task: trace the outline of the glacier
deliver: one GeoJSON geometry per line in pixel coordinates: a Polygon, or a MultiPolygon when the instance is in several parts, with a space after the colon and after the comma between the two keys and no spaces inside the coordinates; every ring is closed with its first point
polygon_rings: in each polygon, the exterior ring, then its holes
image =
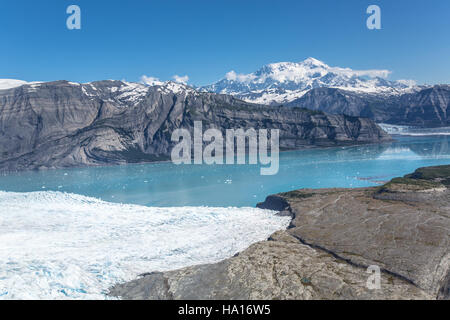
{"type": "Polygon", "coordinates": [[[393,135],[417,136],[450,136],[450,127],[423,128],[419,127],[412,126],[398,125],[379,123],[378,125],[385,131],[390,134],[393,135]]]}
{"type": "Polygon", "coordinates": [[[114,284],[131,280],[145,272],[162,271],[198,264],[217,262],[245,249],[251,244],[265,239],[277,230],[286,229],[291,218],[277,216],[276,212],[254,208],[186,207],[175,207],[161,208],[127,204],[111,203],[94,198],[73,194],[49,191],[21,193],[0,191],[0,299],[106,299],[108,290],[114,284]]]}

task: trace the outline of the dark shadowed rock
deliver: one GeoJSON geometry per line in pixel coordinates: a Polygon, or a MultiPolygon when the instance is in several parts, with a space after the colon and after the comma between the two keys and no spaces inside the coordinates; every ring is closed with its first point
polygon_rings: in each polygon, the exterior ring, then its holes
{"type": "Polygon", "coordinates": [[[383,122],[392,124],[428,127],[450,126],[450,85],[437,85],[432,87],[423,89],[419,91],[400,95],[365,94],[360,92],[353,92],[335,88],[320,88],[312,89],[303,96],[287,104],[287,106],[292,106],[301,107],[334,114],[343,114],[355,116],[371,118],[377,122],[383,122]]]}
{"type": "Polygon", "coordinates": [[[257,204],[257,208],[266,209],[277,211],[284,211],[289,208],[289,203],[284,198],[277,195],[272,195],[267,197],[265,201],[257,204]]]}

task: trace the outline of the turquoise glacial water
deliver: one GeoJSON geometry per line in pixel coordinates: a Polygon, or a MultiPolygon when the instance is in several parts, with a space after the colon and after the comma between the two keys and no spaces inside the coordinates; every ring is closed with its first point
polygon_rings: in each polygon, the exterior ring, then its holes
{"type": "Polygon", "coordinates": [[[0,176],[0,190],[19,192],[44,191],[56,191],[72,193],[98,198],[110,202],[134,204],[163,207],[184,206],[194,206],[235,207],[254,206],[270,194],[301,188],[350,187],[374,186],[393,177],[403,175],[423,166],[450,164],[449,136],[396,136],[394,142],[376,145],[294,151],[280,153],[280,168],[278,174],[273,176],[260,176],[260,165],[175,165],[171,163],[162,163],[96,167],[24,172],[0,176]]]}

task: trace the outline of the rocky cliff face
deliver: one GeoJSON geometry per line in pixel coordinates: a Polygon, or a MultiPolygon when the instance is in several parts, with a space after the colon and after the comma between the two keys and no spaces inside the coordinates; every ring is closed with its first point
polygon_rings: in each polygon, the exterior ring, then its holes
{"type": "Polygon", "coordinates": [[[212,127],[223,130],[230,128],[280,129],[280,148],[297,148],[316,145],[325,146],[386,141],[390,137],[370,120],[350,116],[332,115],[295,108],[269,107],[247,103],[230,96],[198,92],[184,85],[173,83],[150,87],[139,84],[116,81],[105,81],[83,84],[59,81],[48,83],[35,83],[0,91],[0,170],[10,170],[52,168],[85,165],[114,164],[168,159],[174,144],[171,140],[171,133],[177,128],[185,128],[192,131],[194,121],[203,121],[204,130],[212,127]]]}
{"type": "Polygon", "coordinates": [[[395,179],[380,188],[299,190],[268,197],[260,206],[292,215],[293,219],[288,230],[277,232],[267,241],[254,244],[240,254],[216,264],[189,267],[164,273],[154,272],[134,281],[118,285],[111,289],[111,294],[127,299],[436,299],[450,299],[450,242],[450,166],[419,168],[414,174],[395,179]],[[380,289],[369,289],[366,285],[369,275],[366,271],[372,264],[382,269],[380,289]]]}
{"type": "Polygon", "coordinates": [[[402,125],[430,127],[446,126],[450,125],[450,85],[437,85],[433,87],[424,89],[417,92],[402,94],[404,95],[383,95],[365,94],[356,92],[352,92],[334,88],[322,88],[314,89],[308,92],[302,97],[291,102],[287,105],[307,108],[313,110],[318,110],[335,114],[345,114],[354,116],[367,117],[379,122],[402,125]]]}
{"type": "Polygon", "coordinates": [[[413,94],[407,94],[400,96],[398,102],[394,101],[389,104],[397,103],[398,105],[396,112],[391,113],[388,122],[398,124],[405,124],[423,126],[446,126],[450,125],[450,85],[437,85],[433,87],[425,89],[413,94]]]}

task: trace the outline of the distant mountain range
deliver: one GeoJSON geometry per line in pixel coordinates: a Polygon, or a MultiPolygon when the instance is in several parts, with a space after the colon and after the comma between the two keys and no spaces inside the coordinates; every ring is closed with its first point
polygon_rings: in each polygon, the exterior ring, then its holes
{"type": "Polygon", "coordinates": [[[332,67],[314,58],[309,58],[299,63],[284,62],[269,64],[250,74],[237,74],[233,71],[229,72],[223,79],[213,84],[201,87],[200,90],[224,94],[231,94],[249,102],[272,105],[285,104],[301,97],[309,91],[318,88],[336,88],[348,91],[377,95],[395,95],[417,91],[421,88],[412,80],[389,81],[385,79],[389,74],[389,70],[353,70],[348,68],[332,67]]]}
{"type": "Polygon", "coordinates": [[[65,81],[34,83],[25,83],[10,81],[8,89],[0,89],[0,171],[47,168],[56,168],[86,165],[114,164],[151,161],[168,159],[175,143],[171,141],[171,133],[179,127],[193,131],[194,121],[202,121],[204,130],[214,128],[222,130],[235,128],[280,129],[280,149],[291,149],[315,146],[333,146],[380,142],[389,140],[390,136],[371,120],[341,115],[333,115],[305,109],[259,105],[246,102],[229,95],[200,92],[184,84],[169,82],[151,86],[135,83],[108,80],[82,84],[65,81]]]}
{"type": "Polygon", "coordinates": [[[277,105],[294,106],[336,114],[343,114],[370,118],[378,122],[384,122],[392,124],[433,127],[450,125],[449,105],[450,101],[450,85],[420,86],[411,80],[388,81],[384,78],[390,73],[386,70],[353,70],[348,68],[332,67],[314,58],[309,58],[299,63],[285,62],[269,64],[250,74],[238,74],[233,71],[229,72],[225,78],[213,84],[199,88],[199,90],[232,95],[249,102],[271,105],[277,105]]]}
{"type": "MultiPolygon", "coordinates": [[[[156,80],[144,84],[118,81],[98,82],[82,84],[67,82],[79,87],[86,96],[121,105],[131,106],[141,103],[146,97],[153,87],[177,94],[196,95],[206,92],[218,94],[230,95],[249,103],[272,106],[297,107],[334,114],[369,118],[379,123],[425,127],[441,127],[450,126],[450,85],[445,84],[432,86],[418,85],[412,80],[402,80],[392,81],[384,79],[389,75],[389,70],[353,70],[349,68],[331,67],[315,58],[309,58],[299,63],[287,62],[269,64],[251,74],[241,74],[231,71],[221,80],[213,84],[201,87],[193,87],[171,81],[163,82],[156,80]]],[[[22,87],[30,89],[44,87],[46,83],[36,82],[28,83],[20,80],[0,79],[0,90],[22,87]]]]}

